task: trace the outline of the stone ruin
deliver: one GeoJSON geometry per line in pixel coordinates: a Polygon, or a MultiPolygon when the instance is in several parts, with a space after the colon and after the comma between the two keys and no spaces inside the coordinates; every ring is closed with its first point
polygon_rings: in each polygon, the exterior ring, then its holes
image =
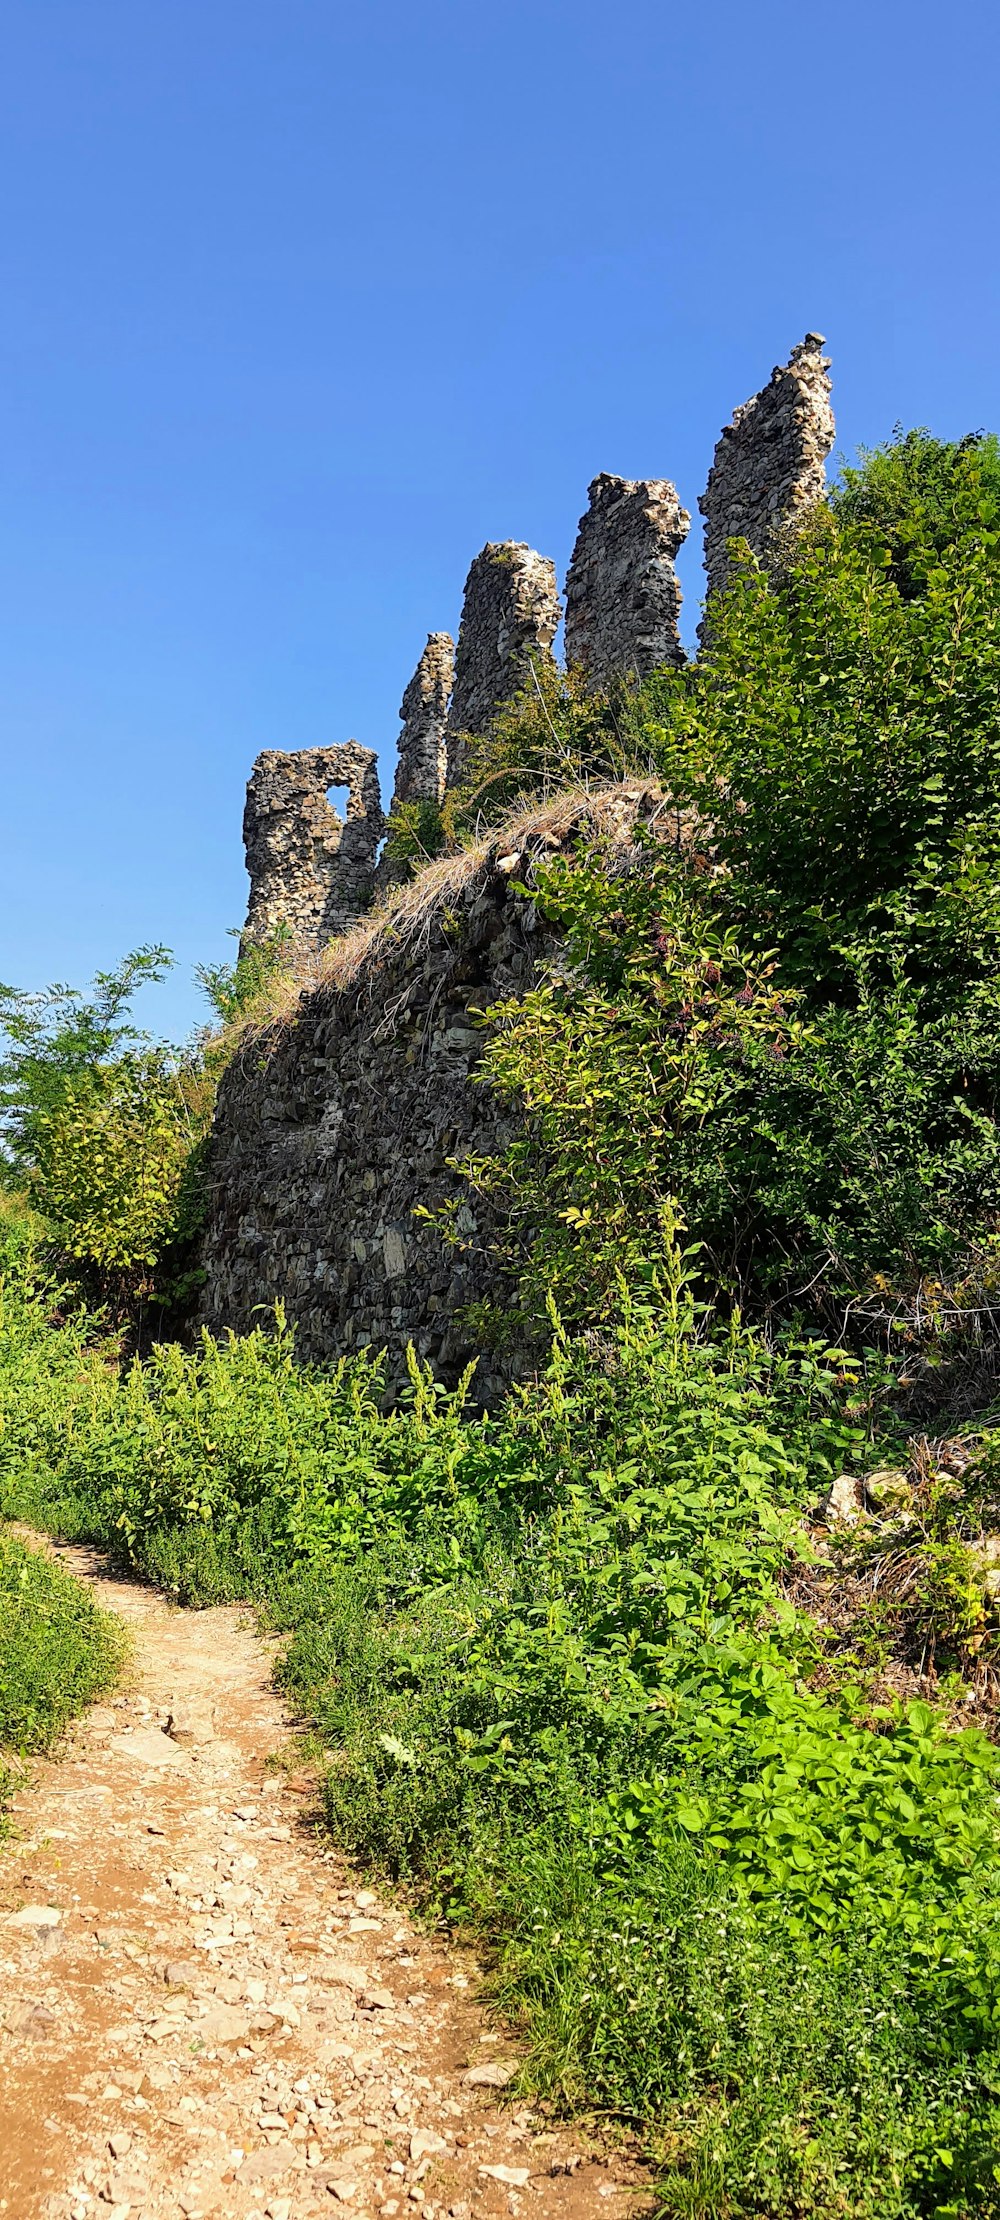
{"type": "Polygon", "coordinates": [[[357,1350],[386,1351],[388,1388],[394,1396],[408,1386],[407,1344],[450,1385],[477,1355],[474,1397],[489,1404],[546,1351],[515,1322],[501,1346],[480,1349],[474,1320],[478,1306],[513,1293],[495,1249],[504,1224],[503,1198],[472,1193],[461,1167],[467,1158],[500,1153],[519,1126],[516,1110],[476,1077],[485,1046],[481,1013],[529,992],[565,945],[557,924],[543,916],[529,889],[556,853],[573,855],[581,838],[597,838],[626,865],[638,836],[677,840],[677,822],[653,782],[641,779],[600,798],[567,797],[557,815],[545,808],[534,825],[523,822],[514,851],[506,828],[466,854],[414,932],[377,931],[339,977],[305,981],[292,1023],[271,1027],[248,1054],[233,1056],[220,1079],[207,1177],[199,1319],[214,1331],[259,1327],[280,1299],[293,1326],[299,1359],[326,1363],[357,1350]],[[459,1238],[442,1239],[441,1213],[459,1238]]]}
{"type": "Polygon", "coordinates": [[[554,564],[521,542],[488,543],[473,561],[466,580],[456,656],[454,688],[447,722],[447,784],[455,784],[463,768],[466,736],[485,736],[498,710],[519,691],[529,677],[532,658],[548,662],[561,614],[554,564]]]}
{"type": "Polygon", "coordinates": [[[430,633],[416,670],[405,691],[400,709],[402,728],[399,738],[393,804],[429,801],[440,804],[445,790],[447,759],[446,722],[454,678],[455,660],[454,642],[448,632],[430,633]]]}
{"type": "Polygon", "coordinates": [[[823,337],[811,331],[792,352],[788,365],[775,367],[768,385],[738,408],[719,439],[705,492],[698,504],[705,522],[705,558],[708,597],[724,592],[733,569],[727,542],[737,537],[747,540],[754,554],[766,565],[777,561],[790,532],[825,491],[825,462],[834,444],[835,426],[830,397],[829,360],[823,356],[823,337]]]}
{"type": "Polygon", "coordinates": [[[251,892],[240,952],[286,928],[298,954],[316,954],[331,938],[346,931],[371,904],[384,825],[375,751],[350,743],[293,752],[265,751],[257,758],[247,789],[243,831],[251,892]],[[326,797],[333,785],[348,787],[346,821],[326,797]]]}
{"type": "MultiPolygon", "coordinates": [[[[341,746],[259,756],[248,787],[243,831],[252,889],[242,945],[260,941],[285,925],[298,949],[311,954],[352,925],[393,877],[377,860],[385,829],[374,752],[351,742],[341,746]],[[330,805],[327,790],[338,783],[350,789],[345,823],[330,805]]],[[[439,802],[463,774],[467,738],[487,735],[498,712],[527,682],[532,666],[550,664],[561,610],[554,564],[523,542],[487,543],[468,572],[456,651],[447,632],[432,633],[403,697],[393,803],[439,802]]],[[[589,487],[589,506],[580,523],[566,582],[566,660],[595,688],[685,662],[678,626],[681,593],[673,564],[691,523],[671,482],[661,479],[633,481],[602,472],[589,487]]],[[[760,392],[738,408],[720,437],[703,497],[708,597],[724,591],[732,574],[729,541],[744,538],[765,567],[779,564],[790,533],[825,489],[825,463],[834,441],[829,372],[822,336],[810,332],[760,392]]]]}
{"type": "Polygon", "coordinates": [[[565,653],[567,665],[579,669],[592,684],[602,687],[617,676],[644,678],[660,664],[678,666],[686,660],[677,627],[682,594],[673,562],[690,528],[691,516],[681,506],[675,487],[667,480],[631,481],[602,472],[589,487],[589,507],[580,524],[566,581],[565,653]]]}
{"type": "MultiPolygon", "coordinates": [[[[483,1298],[504,1301],[493,1199],[469,1191],[463,1161],[503,1150],[517,1112],[476,1078],[484,1043],[482,1012],[525,993],[561,959],[558,926],[542,914],[529,891],[532,875],[555,850],[569,855],[589,827],[627,856],[641,824],[644,841],[675,814],[661,791],[624,782],[602,797],[566,797],[558,826],[547,809],[511,850],[509,828],[455,860],[450,880],[425,904],[419,931],[377,930],[336,978],[306,981],[293,1022],[263,1035],[254,1054],[233,1058],[221,1080],[213,1127],[200,1318],[214,1329],[247,1330],[279,1298],[297,1329],[300,1355],[323,1362],[366,1348],[386,1351],[388,1392],[406,1388],[408,1344],[449,1383],[459,1376],[477,1340],[470,1322],[483,1298]],[[442,1210],[461,1236],[454,1248],[440,1238],[442,1210]]],[[[245,834],[252,893],[243,946],[287,926],[299,951],[310,956],[356,920],[391,876],[377,861],[384,826],[373,750],[348,745],[260,755],[248,787],[245,834]],[[328,804],[329,788],[348,786],[346,823],[328,804]]],[[[456,656],[448,634],[431,634],[403,700],[395,801],[437,800],[462,769],[463,736],[487,734],[496,711],[524,683],[531,655],[551,657],[559,613],[554,566],[521,543],[488,544],[469,571],[456,656]]],[[[689,521],[668,481],[630,481],[604,474],[594,480],[567,579],[567,657],[592,685],[682,662],[674,562],[689,521]]],[[[728,538],[744,535],[765,565],[782,560],[783,536],[819,494],[834,432],[822,342],[811,334],[761,393],[739,410],[719,443],[704,502],[709,588],[716,594],[729,578],[728,538]]],[[[488,1406],[539,1359],[514,1322],[509,1344],[482,1352],[475,1391],[488,1406]]]]}

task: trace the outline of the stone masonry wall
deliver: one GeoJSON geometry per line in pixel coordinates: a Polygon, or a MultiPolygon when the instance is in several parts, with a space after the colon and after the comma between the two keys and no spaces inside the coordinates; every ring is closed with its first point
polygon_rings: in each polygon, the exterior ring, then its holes
{"type": "Polygon", "coordinates": [[[589,508],[581,520],[566,582],[565,648],[567,665],[578,667],[594,685],[602,686],[615,676],[647,676],[658,664],[682,664],[685,658],[677,626],[682,595],[673,563],[690,527],[690,514],[682,508],[675,487],[666,480],[631,481],[603,472],[589,486],[589,508]]]}
{"type": "MultiPolygon", "coordinates": [[[[250,1329],[279,1298],[296,1325],[301,1356],[325,1361],[366,1346],[388,1347],[392,1384],[405,1381],[405,1348],[410,1338],[442,1379],[453,1381],[476,1348],[477,1336],[458,1316],[464,1304],[504,1295],[490,1240],[496,1221],[449,1161],[501,1146],[512,1116],[474,1076],[485,1042],[472,1011],[524,992],[559,944],[513,881],[529,884],[539,855],[573,844],[598,801],[569,805],[558,829],[544,816],[504,854],[496,845],[468,861],[463,882],[443,886],[437,910],[409,933],[389,932],[368,952],[351,984],[303,992],[294,1021],[252,1037],[227,1070],[220,1086],[209,1164],[209,1219],[201,1258],[207,1272],[200,1317],[213,1328],[250,1329]],[[464,1246],[455,1250],[415,1210],[453,1201],[464,1246]]],[[[627,869],[635,819],[654,817],[662,802],[655,789],[622,786],[603,807],[600,828],[627,869]]],[[[526,1361],[523,1345],[482,1357],[476,1391],[488,1401],[526,1361]]]]}
{"type": "Polygon", "coordinates": [[[399,738],[393,802],[399,804],[429,800],[439,804],[444,795],[447,755],[445,728],[454,675],[455,645],[447,632],[431,633],[415,672],[404,693],[400,709],[402,728],[399,738]]]}
{"type": "Polygon", "coordinates": [[[554,564],[522,542],[488,543],[472,563],[466,581],[456,655],[455,678],[447,726],[447,784],[452,786],[461,773],[464,750],[462,736],[486,734],[498,708],[518,691],[528,677],[531,657],[549,658],[561,614],[554,564]]]}
{"type": "Polygon", "coordinates": [[[706,490],[698,504],[705,521],[705,554],[708,596],[725,590],[731,570],[727,541],[744,537],[764,564],[779,555],[783,538],[825,489],[825,463],[834,443],[835,427],[830,398],[829,362],[823,355],[824,340],[818,333],[808,333],[785,366],[776,367],[767,386],[736,410],[718,443],[706,490]]]}
{"type": "Polygon", "coordinates": [[[295,752],[265,751],[257,758],[247,789],[243,828],[247,867],[251,883],[248,910],[241,947],[267,939],[281,925],[289,926],[297,952],[312,953],[349,927],[370,904],[374,887],[378,847],[384,828],[375,752],[352,742],[295,752]],[[345,784],[349,789],[346,822],[326,798],[329,787],[345,784]]]}
{"type": "MultiPolygon", "coordinates": [[[[558,943],[516,881],[529,885],[538,853],[575,840],[599,801],[567,802],[556,834],[552,807],[525,828],[514,854],[493,846],[455,859],[441,876],[438,906],[423,914],[406,888],[369,932],[350,983],[303,990],[295,1019],[249,1039],[222,1079],[213,1129],[202,1319],[246,1331],[280,1299],[298,1330],[301,1355],[326,1360],[368,1346],[388,1348],[390,1384],[404,1381],[408,1340],[444,1380],[454,1379],[482,1338],[461,1320],[465,1305],[503,1299],[489,1208],[471,1193],[454,1161],[502,1148],[512,1114],[474,1078],[484,1039],[472,1013],[525,992],[558,943]],[[416,1212],[453,1205],[458,1247],[416,1212]]],[[[251,890],[243,947],[289,926],[297,954],[311,956],[355,924],[393,875],[377,862],[384,826],[374,752],[354,744],[258,756],[247,790],[244,833],[251,890]],[[334,785],[350,789],[345,823],[326,798],[334,785]]],[[[469,569],[456,654],[447,633],[432,634],[403,699],[396,801],[436,799],[462,772],[464,736],[487,734],[498,710],[527,680],[532,656],[550,658],[560,612],[554,565],[521,542],[487,543],[469,569]]],[[[595,682],[684,660],[676,626],[680,595],[673,564],[690,522],[671,483],[598,476],[592,483],[567,582],[567,659],[595,682]]],[[[728,539],[744,537],[764,563],[777,561],[785,533],[822,493],[834,428],[823,339],[812,332],[723,431],[702,502],[710,595],[729,580],[728,539]]],[[[603,802],[602,833],[615,817],[617,868],[626,868],[635,817],[659,815],[663,797],[625,785],[603,802]]],[[[477,1389],[487,1401],[532,1358],[515,1344],[482,1360],[477,1389]]]]}

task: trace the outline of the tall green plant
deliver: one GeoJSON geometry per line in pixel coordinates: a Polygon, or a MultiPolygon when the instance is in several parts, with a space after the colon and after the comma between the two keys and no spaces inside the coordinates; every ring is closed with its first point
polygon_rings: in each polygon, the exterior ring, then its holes
{"type": "Polygon", "coordinates": [[[51,1244],[65,1262],[79,1267],[102,1295],[118,1304],[152,1291],[157,1270],[165,1293],[170,1256],[180,1261],[200,1218],[196,1154],[210,1115],[213,1088],[198,1051],[178,1053],[151,1039],[135,1022],[132,1003],[139,989],[162,980],[171,958],[163,947],[144,947],[125,958],[115,971],[97,974],[91,996],[61,985],[38,994],[0,988],[0,1114],[8,1178],[23,1187],[48,1230],[51,1244]]]}
{"type": "Polygon", "coordinates": [[[714,827],[717,858],[727,867],[726,906],[781,949],[785,964],[811,988],[844,985],[841,944],[874,932],[936,976],[964,976],[970,899],[988,950],[995,951],[1000,910],[997,786],[1000,769],[1000,523],[993,447],[964,449],[955,464],[948,532],[930,529],[916,500],[906,513],[908,560],[921,590],[904,595],[895,577],[893,553],[874,524],[858,516],[885,459],[876,457],[855,477],[843,504],[818,513],[780,579],[768,578],[747,556],[733,586],[713,607],[710,653],[660,697],[659,762],[677,791],[697,804],[714,827]]]}

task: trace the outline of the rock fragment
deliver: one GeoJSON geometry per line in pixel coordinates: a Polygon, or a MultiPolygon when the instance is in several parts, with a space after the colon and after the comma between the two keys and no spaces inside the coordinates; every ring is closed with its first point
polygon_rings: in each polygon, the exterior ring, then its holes
{"type": "Polygon", "coordinates": [[[275,2179],[300,2163],[298,2147],[288,2140],[268,2147],[248,2155],[237,2169],[235,2178],[241,2185],[275,2179]]]}
{"type": "Polygon", "coordinates": [[[472,2067],[462,2075],[463,2085],[470,2087],[504,2088],[511,2081],[516,2070],[515,2066],[496,2062],[490,2062],[472,2067]]]}
{"type": "Polygon", "coordinates": [[[250,2022],[247,2015],[234,2007],[221,2006],[210,2011],[198,2024],[197,2032],[206,2046],[215,2047],[246,2043],[250,2033],[250,2022]]]}
{"type": "Polygon", "coordinates": [[[165,1731],[155,1728],[144,1728],[114,1736],[107,1746],[112,1755],[141,1765],[158,1767],[179,1766],[188,1762],[184,1752],[165,1731]]]}

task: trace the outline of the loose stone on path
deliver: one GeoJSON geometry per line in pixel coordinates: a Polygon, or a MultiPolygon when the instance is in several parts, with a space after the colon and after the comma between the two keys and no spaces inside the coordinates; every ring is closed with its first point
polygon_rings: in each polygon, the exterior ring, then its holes
{"type": "Polygon", "coordinates": [[[271,1683],[272,1652],[235,1609],[182,1613],[152,1591],[112,1580],[90,1551],[64,1549],[60,1555],[132,1629],[136,1650],[130,1688],[79,1724],[59,1758],[42,1762],[14,1805],[20,1837],[0,1848],[0,2214],[7,2220],[317,2220],[343,2210],[357,2220],[489,2220],[536,2211],[550,2220],[586,2220],[609,2207],[627,2215],[649,2207],[636,2167],[541,2119],[529,2106],[497,2109],[517,2068],[508,2040],[494,2036],[476,2000],[477,1968],[362,1886],[316,1832],[313,1783],[267,1770],[291,1726],[271,1683]]]}

